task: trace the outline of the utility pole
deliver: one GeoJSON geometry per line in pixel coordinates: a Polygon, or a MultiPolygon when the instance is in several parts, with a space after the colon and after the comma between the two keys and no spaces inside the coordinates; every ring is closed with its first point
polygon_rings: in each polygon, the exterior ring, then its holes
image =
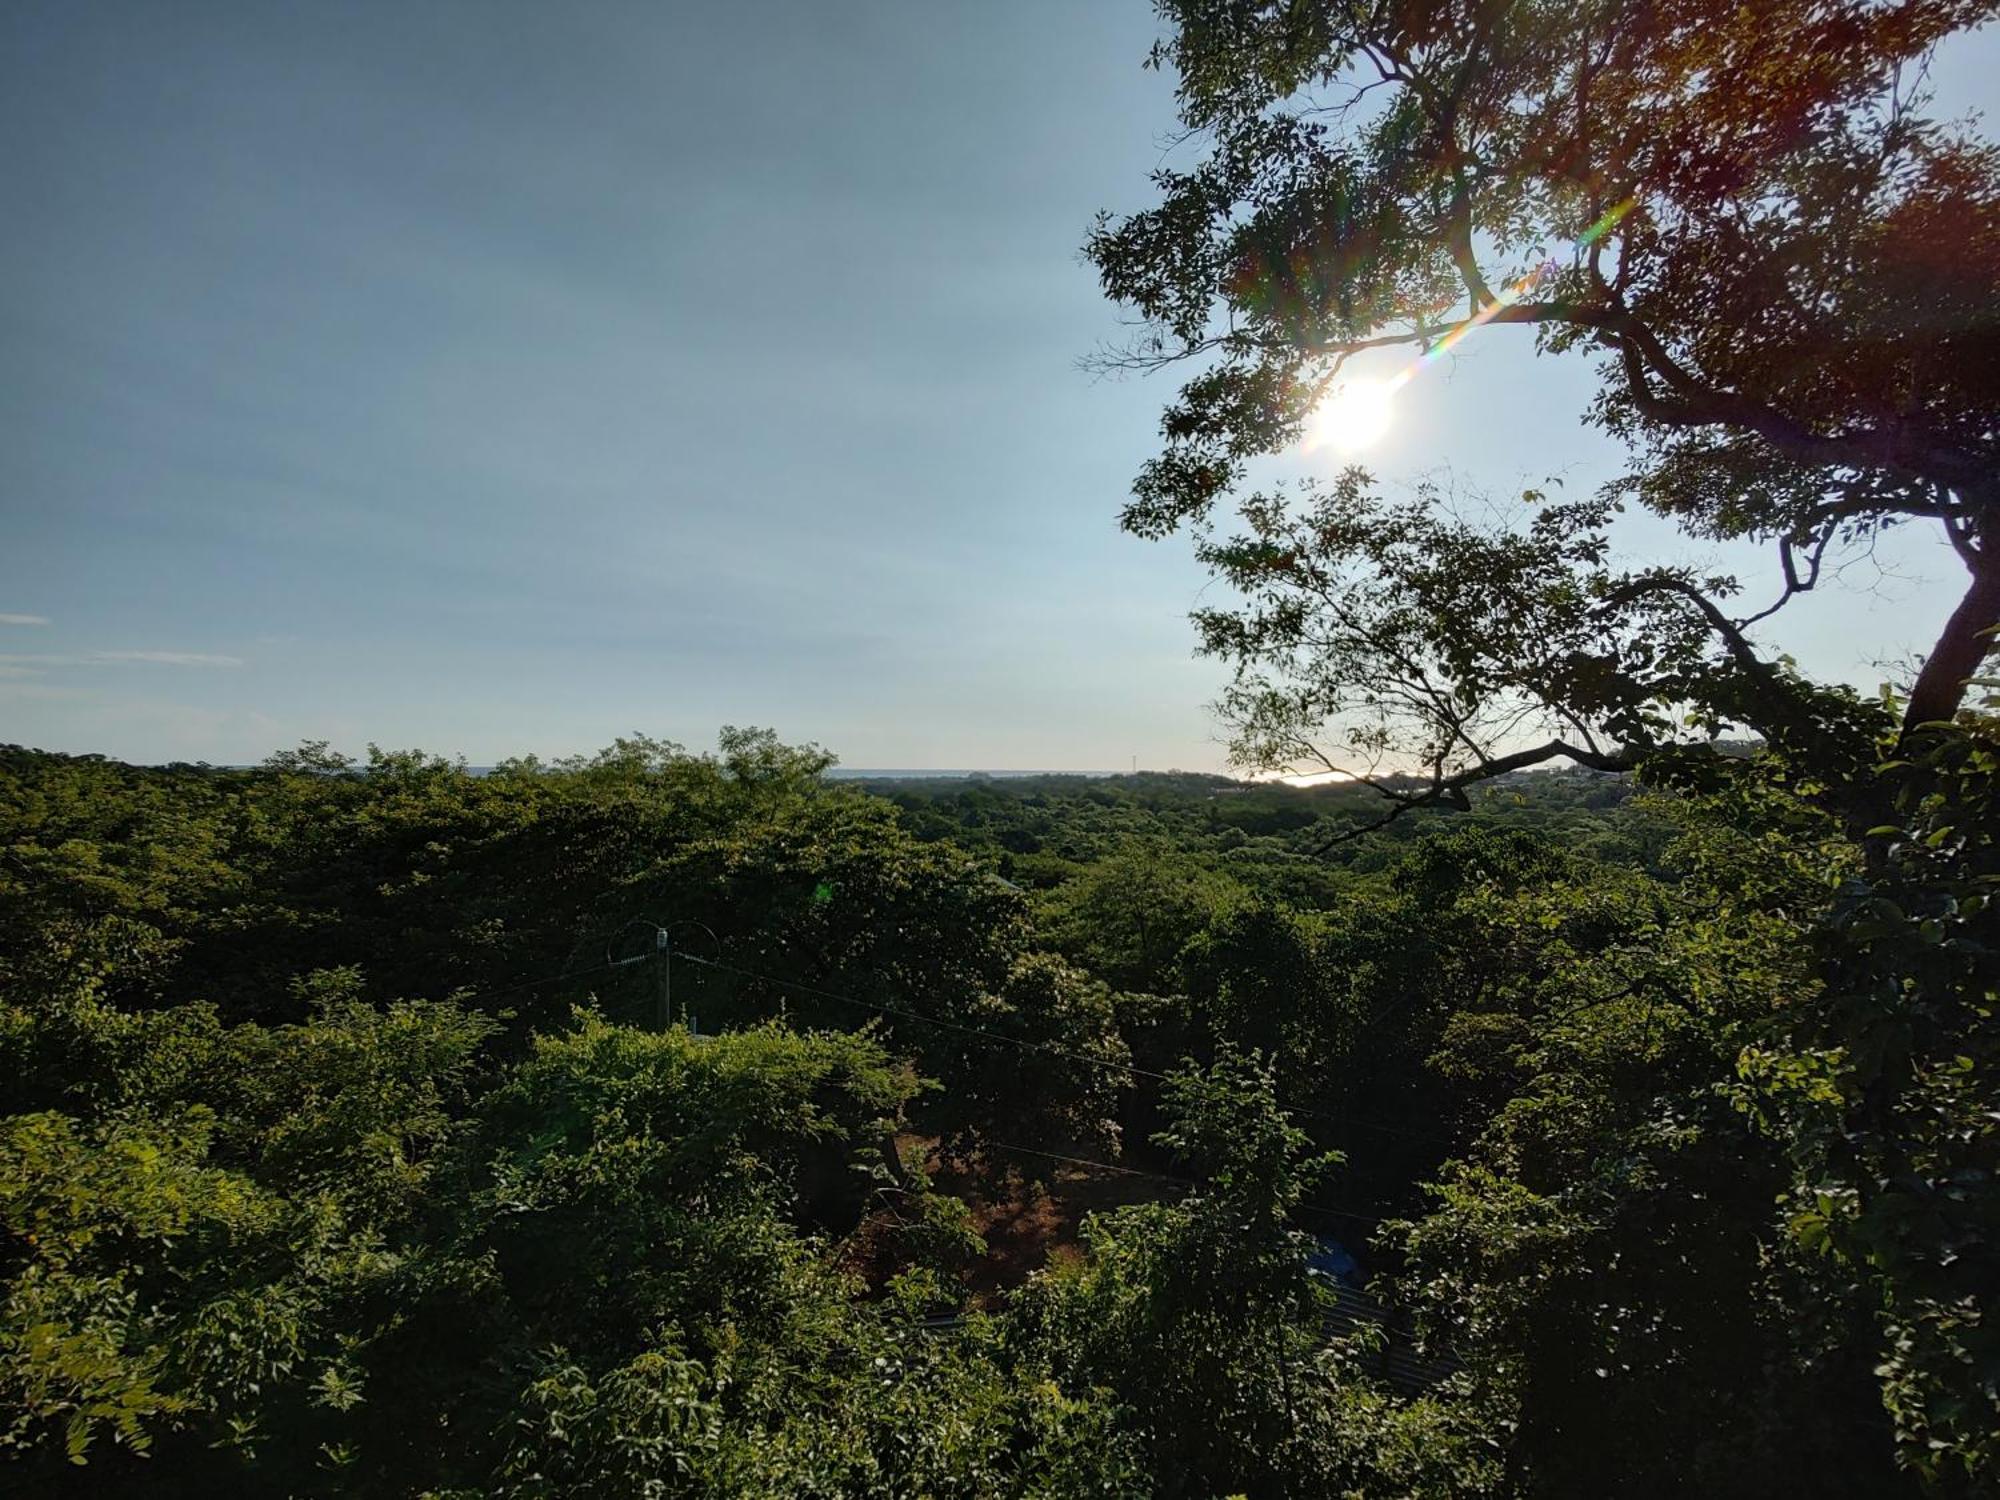
{"type": "Polygon", "coordinates": [[[656,951],[659,964],[658,979],[657,1021],[659,1030],[663,1032],[671,1025],[671,958],[670,935],[666,927],[656,928],[656,951]]]}

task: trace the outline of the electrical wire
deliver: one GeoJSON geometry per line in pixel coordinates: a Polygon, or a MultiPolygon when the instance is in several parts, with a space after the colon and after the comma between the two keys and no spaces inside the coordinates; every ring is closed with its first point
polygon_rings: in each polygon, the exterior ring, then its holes
{"type": "MultiPolygon", "coordinates": [[[[906,1008],[866,1000],[803,981],[754,971],[720,960],[682,952],[680,959],[747,979],[788,988],[825,999],[1026,1050],[1034,1051],[1160,1083],[1171,1081],[1168,1074],[1109,1058],[1098,1057],[1051,1043],[1035,1041],[943,1019],[906,1008]]],[[[565,980],[665,958],[665,952],[657,951],[566,971],[467,996],[453,996],[457,1003],[470,1004],[565,980]]],[[[1351,1128],[1447,1146],[1457,1144],[1448,1137],[1358,1119],[1281,1100],[1278,1105],[1289,1113],[1319,1119],[1351,1128]]]]}
{"type": "MultiPolygon", "coordinates": [[[[682,953],[683,960],[762,982],[783,985],[828,999],[978,1037],[1114,1069],[1138,1077],[1165,1082],[1170,1075],[1046,1044],[950,1022],[898,1007],[864,1001],[819,986],[760,973],[718,960],[682,953]]],[[[1195,1187],[1205,1186],[1200,1180],[990,1140],[983,1143],[991,1148],[1090,1169],[1195,1187]]],[[[586,976],[659,958],[661,954],[649,953],[557,973],[469,996],[454,997],[459,1004],[468,1004],[563,980],[586,976]]],[[[1311,1203],[1299,1203],[1299,1209],[1377,1226],[1383,1219],[1311,1203]]],[[[1281,1108],[1338,1120],[1335,1116],[1280,1104],[1281,1108]]]]}
{"type": "Polygon", "coordinates": [[[447,996],[456,1004],[469,1005],[567,979],[581,977],[650,960],[654,955],[647,955],[611,961],[522,981],[511,985],[467,995],[452,993],[447,996]]]}
{"type": "MultiPolygon", "coordinates": [[[[686,961],[765,983],[791,988],[800,992],[877,1013],[894,1016],[1031,1051],[1035,1051],[1161,1083],[1171,1081],[1168,1074],[1113,1059],[1097,1057],[1056,1045],[1007,1035],[891,1005],[866,1000],[805,982],[746,969],[723,961],[682,954],[686,961]]],[[[1457,1144],[1449,1138],[1430,1133],[1378,1124],[1280,1100],[1278,1105],[1289,1113],[1316,1118],[1351,1128],[1447,1146],[1457,1144]]]]}
{"type": "MultiPolygon", "coordinates": [[[[1195,1179],[1108,1163],[985,1139],[981,1144],[996,1149],[1119,1174],[1169,1182],[1190,1187],[1201,1188],[1209,1185],[1195,1179]]],[[[1379,1225],[1385,1221],[1381,1218],[1302,1201],[1293,1206],[1297,1209],[1310,1211],[1371,1225],[1379,1225]]]]}
{"type": "Polygon", "coordinates": [[[941,1028],[1114,1070],[1160,1082],[1168,1081],[1169,1075],[1112,1059],[1096,1057],[1071,1049],[974,1027],[879,1002],[867,1001],[800,981],[759,973],[720,961],[683,954],[682,959],[746,978],[787,987],[822,998],[884,1014],[897,1016],[941,1028]]]}
{"type": "MultiPolygon", "coordinates": [[[[759,982],[778,985],[881,1014],[896,1016],[989,1041],[1041,1052],[1159,1082],[1168,1082],[1168,1074],[1048,1044],[952,1022],[900,1007],[871,1002],[808,983],[753,971],[721,960],[682,953],[683,960],[759,982]]],[[[1092,1170],[1198,1188],[1208,1186],[1196,1179],[986,1139],[983,1147],[1092,1170]]],[[[551,974],[468,996],[454,997],[459,1004],[469,1004],[564,980],[578,978],[668,957],[664,950],[551,974]]],[[[1321,1111],[1279,1104],[1289,1112],[1449,1145],[1443,1138],[1350,1120],[1321,1111]]],[[[1370,1226],[1378,1226],[1386,1221],[1379,1217],[1302,1201],[1293,1209],[1370,1226]]],[[[926,1330],[957,1326],[961,1319],[926,1321],[926,1330]]]]}

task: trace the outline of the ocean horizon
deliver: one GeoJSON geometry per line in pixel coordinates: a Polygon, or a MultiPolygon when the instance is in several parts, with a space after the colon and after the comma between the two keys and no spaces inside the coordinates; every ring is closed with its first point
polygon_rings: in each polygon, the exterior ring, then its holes
{"type": "Polygon", "coordinates": [[[830,779],[850,780],[968,779],[974,777],[986,777],[996,779],[1012,779],[1048,776],[1105,777],[1130,773],[1093,769],[1069,769],[897,768],[833,767],[824,774],[830,779]]]}

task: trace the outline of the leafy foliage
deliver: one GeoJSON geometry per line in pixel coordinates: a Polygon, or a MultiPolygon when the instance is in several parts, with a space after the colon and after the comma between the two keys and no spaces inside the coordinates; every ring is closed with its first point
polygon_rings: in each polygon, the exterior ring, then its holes
{"type": "Polygon", "coordinates": [[[1935,524],[1968,568],[1968,590],[1912,683],[1904,727],[1951,719],[2000,625],[1994,287],[2000,276],[2000,155],[1968,129],[1927,118],[1921,76],[1930,48],[1991,15],[1982,0],[1774,5],[1722,11],[1706,2],[1379,6],[1254,0],[1163,0],[1169,30],[1151,61],[1176,73],[1182,120],[1207,149],[1194,166],[1156,173],[1157,206],[1099,224],[1087,247],[1108,295],[1137,312],[1146,330],[1114,366],[1194,365],[1124,513],[1127,528],[1150,537],[1208,523],[1219,503],[1241,507],[1249,535],[1205,548],[1213,566],[1260,598],[1251,610],[1203,612],[1204,645],[1251,669],[1230,702],[1253,764],[1292,762],[1328,717],[1365,757],[1389,728],[1431,774],[1433,800],[1525,757],[1623,765],[1662,738],[1649,715],[1678,708],[1808,743],[1819,720],[1855,715],[1758,656],[1745,630],[1777,608],[1730,616],[1734,582],[1668,567],[1607,571],[1601,532],[1611,505],[1633,499],[1702,538],[1753,538],[1775,548],[1787,583],[1778,605],[1818,584],[1828,552],[1901,523],[1935,524]],[[1436,521],[1425,506],[1383,508],[1357,473],[1302,494],[1244,490],[1255,458],[1287,448],[1355,354],[1400,347],[1417,360],[1475,328],[1532,327],[1545,353],[1596,352],[1602,380],[1589,418],[1626,442],[1634,467],[1596,501],[1547,506],[1531,525],[1480,533],[1436,521]],[[1525,716],[1546,733],[1538,754],[1505,741],[1525,716]]]}
{"type": "Polygon", "coordinates": [[[1778,1488],[1801,1476],[1831,1491],[1976,1490],[1991,1465],[1964,1374],[1985,1357],[1990,1198],[1983,906],[1983,751],[1909,760],[1905,821],[1860,841],[1771,755],[1654,771],[1660,790],[1584,771],[1500,778],[1467,801],[1311,852],[1376,815],[1372,792],[1164,778],[843,790],[754,736],[737,767],[639,742],[565,768],[517,766],[483,777],[416,756],[356,770],[316,747],[256,772],[141,769],[10,752],[0,1057],[10,1084],[0,1155],[6,1461],[29,1488],[55,1493],[902,1495],[1635,1493],[1778,1488]],[[659,1028],[658,919],[674,940],[674,1026],[659,1028]],[[452,976],[424,999],[392,989],[433,961],[452,976]],[[1057,1216],[1025,1258],[1019,1220],[1057,1216]]]}

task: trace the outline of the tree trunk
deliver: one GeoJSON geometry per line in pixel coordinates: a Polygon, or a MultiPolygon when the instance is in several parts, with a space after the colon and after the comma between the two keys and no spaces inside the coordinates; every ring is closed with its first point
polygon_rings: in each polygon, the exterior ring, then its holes
{"type": "Polygon", "coordinates": [[[1902,731],[1905,739],[1920,725],[1951,720],[1965,694],[1966,680],[1977,673],[1986,654],[1996,646],[1995,627],[2000,625],[2000,561],[1982,552],[1976,555],[1971,586],[1945,625],[1942,634],[1923,665],[1908,700],[1902,731]]]}

